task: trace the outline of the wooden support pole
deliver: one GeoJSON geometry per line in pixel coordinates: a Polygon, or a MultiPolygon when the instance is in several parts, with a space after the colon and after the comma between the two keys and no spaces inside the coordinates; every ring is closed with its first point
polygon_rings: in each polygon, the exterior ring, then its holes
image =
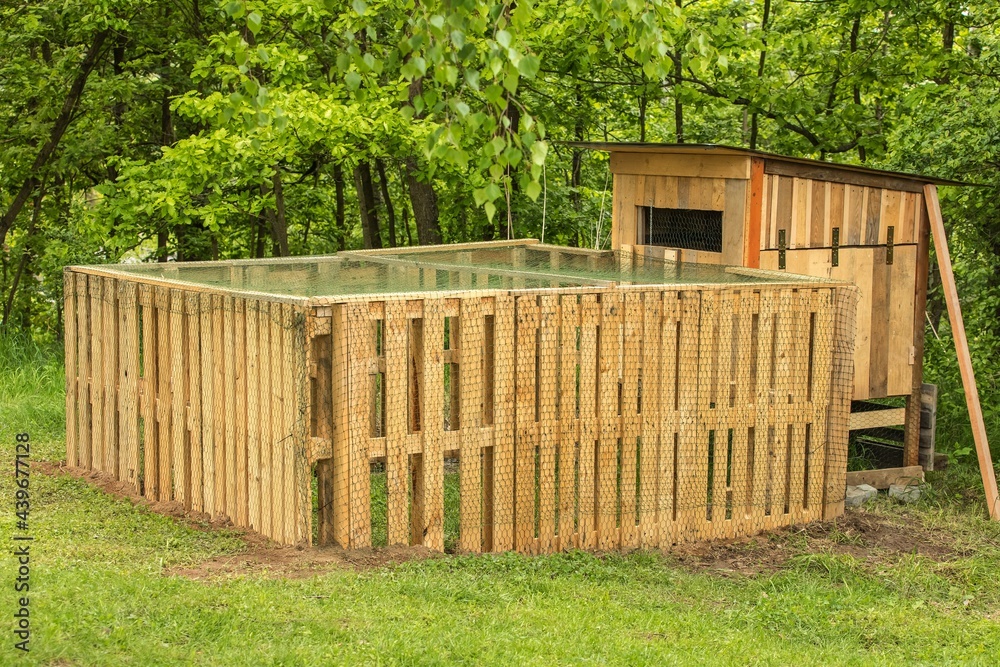
{"type": "Polygon", "coordinates": [[[930,183],[924,186],[924,192],[936,254],[956,349],[984,486],[990,517],[994,520],[1000,520],[1000,500],[983,416],[969,350],[960,303],[955,282],[936,186],[930,183]]]}

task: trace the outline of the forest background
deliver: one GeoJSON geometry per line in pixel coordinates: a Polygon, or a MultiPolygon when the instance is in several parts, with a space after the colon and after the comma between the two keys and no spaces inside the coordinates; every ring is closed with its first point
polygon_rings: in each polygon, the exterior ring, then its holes
{"type": "MultiPolygon", "coordinates": [[[[943,208],[991,440],[1000,436],[1000,3],[953,0],[540,0],[416,2],[412,0],[153,0],[41,0],[0,6],[0,345],[19,337],[56,350],[61,337],[62,269],[66,264],[130,261],[179,261],[330,253],[341,249],[543,236],[550,243],[607,248],[611,183],[606,155],[572,148],[565,141],[647,141],[715,143],[967,181],[977,187],[943,188],[943,208]]],[[[958,459],[974,457],[944,303],[935,269],[928,304],[927,380],[940,384],[939,447],[958,459]]]]}

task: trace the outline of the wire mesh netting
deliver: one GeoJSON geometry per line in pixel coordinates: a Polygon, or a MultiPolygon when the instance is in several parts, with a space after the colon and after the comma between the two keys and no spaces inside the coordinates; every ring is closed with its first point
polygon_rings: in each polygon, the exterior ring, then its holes
{"type": "Polygon", "coordinates": [[[646,260],[619,253],[540,249],[529,246],[388,254],[345,253],[333,260],[181,266],[131,266],[106,273],[83,269],[66,271],[68,461],[136,485],[147,497],[231,520],[283,543],[315,542],[353,548],[384,544],[421,544],[436,550],[549,552],[562,549],[665,548],[683,541],[740,535],[836,515],[843,507],[857,289],[842,284],[746,270],[646,260]]]}

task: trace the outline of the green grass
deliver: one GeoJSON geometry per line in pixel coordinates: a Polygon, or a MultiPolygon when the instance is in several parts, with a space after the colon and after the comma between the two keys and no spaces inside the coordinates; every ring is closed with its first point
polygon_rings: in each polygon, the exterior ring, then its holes
{"type": "MultiPolygon", "coordinates": [[[[879,665],[996,664],[1000,645],[1000,526],[985,521],[981,496],[967,465],[932,477],[933,492],[914,508],[902,509],[882,499],[868,510],[871,516],[943,536],[954,553],[947,559],[888,553],[871,558],[821,547],[803,532],[758,538],[763,548],[783,548],[796,554],[779,568],[748,576],[683,567],[675,557],[646,553],[598,556],[580,553],[534,558],[508,554],[480,557],[450,556],[361,571],[335,567],[306,578],[274,578],[260,572],[194,580],[170,572],[248,548],[236,532],[203,530],[109,496],[72,477],[35,474],[32,479],[32,650],[25,664],[96,665],[534,664],[879,665]]],[[[58,352],[0,338],[0,440],[6,461],[11,461],[14,432],[30,430],[36,459],[63,458],[61,361],[58,352]]],[[[11,475],[0,476],[0,535],[13,530],[11,475]]],[[[14,593],[6,583],[0,590],[0,617],[13,612],[14,593]]],[[[12,636],[4,629],[0,664],[13,664],[12,636]]],[[[0,581],[13,579],[13,559],[0,558],[0,581]]],[[[834,532],[827,542],[857,547],[855,536],[834,532]]]]}

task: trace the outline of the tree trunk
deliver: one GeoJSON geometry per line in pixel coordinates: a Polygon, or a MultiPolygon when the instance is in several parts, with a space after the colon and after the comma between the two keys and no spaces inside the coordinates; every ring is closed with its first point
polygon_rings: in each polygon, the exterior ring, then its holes
{"type": "Polygon", "coordinates": [[[382,248],[378,222],[377,207],[372,180],[370,166],[367,161],[361,161],[354,170],[355,183],[360,209],[364,248],[382,248]]]}
{"type": "MultiPolygon", "coordinates": [[[[41,207],[41,203],[44,195],[44,187],[36,195],[33,204],[31,220],[25,242],[25,246],[4,305],[3,315],[0,327],[6,329],[10,314],[12,310],[17,290],[31,258],[31,249],[30,244],[36,230],[41,207]]],[[[30,325],[30,314],[28,318],[30,325]]]]}
{"type": "Polygon", "coordinates": [[[386,207],[388,231],[389,247],[397,247],[395,213],[388,187],[388,183],[383,161],[379,158],[375,160],[379,181],[381,195],[386,207]]]}
{"type": "Polygon", "coordinates": [[[337,241],[339,250],[345,250],[347,232],[345,222],[345,192],[343,170],[340,164],[333,165],[333,173],[335,189],[335,217],[338,236],[337,241]]]}
{"type": "Polygon", "coordinates": [[[28,176],[22,184],[10,205],[0,220],[0,247],[5,243],[7,233],[30,196],[39,183],[40,171],[48,162],[73,119],[73,115],[81,97],[88,78],[96,64],[104,43],[111,31],[107,29],[96,34],[81,64],[77,74],[64,100],[61,110],[52,127],[49,137],[35,158],[28,176]]]}
{"type": "Polygon", "coordinates": [[[411,157],[406,159],[407,180],[410,198],[417,230],[418,243],[421,245],[440,244],[442,239],[439,223],[439,214],[436,194],[431,184],[422,182],[417,178],[417,164],[415,159],[411,157]]]}
{"type": "Polygon", "coordinates": [[[275,206],[270,216],[272,238],[275,256],[285,257],[289,256],[289,249],[282,181],[280,169],[276,169],[275,173],[272,179],[272,189],[275,200],[275,206]]]}
{"type": "MultiPolygon", "coordinates": [[[[762,48],[760,52],[757,73],[758,85],[763,78],[765,67],[767,48],[766,32],[770,14],[771,0],[764,0],[761,28],[762,34],[762,48]]],[[[750,124],[750,131],[749,148],[756,151],[758,138],[758,114],[756,111],[751,115],[750,124]]]]}

